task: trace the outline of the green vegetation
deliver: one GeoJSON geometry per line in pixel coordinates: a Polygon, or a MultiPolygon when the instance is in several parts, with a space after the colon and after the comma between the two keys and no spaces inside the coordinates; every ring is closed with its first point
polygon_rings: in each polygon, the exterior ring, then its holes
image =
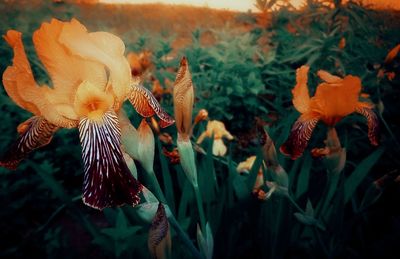
{"type": "MultiPolygon", "coordinates": [[[[144,32],[134,30],[120,32],[128,51],[138,52],[147,50],[152,53],[151,77],[158,80],[163,88],[168,88],[168,81],[174,81],[180,58],[185,55],[189,62],[196,94],[193,118],[200,109],[206,109],[210,118],[223,121],[236,140],[226,142],[228,150],[226,157],[212,156],[213,139],[200,144],[204,152],[195,152],[199,187],[201,197],[197,197],[180,164],[172,163],[162,150],[172,151],[176,144],[176,126],[164,129],[174,138],[173,145],[165,144],[156,137],[154,170],[171,211],[179,225],[202,255],[213,254],[213,258],[356,258],[378,257],[388,258],[399,253],[396,246],[400,237],[400,188],[395,179],[400,173],[399,75],[398,58],[391,65],[383,64],[388,51],[400,43],[400,15],[394,12],[370,10],[353,2],[329,8],[320,1],[310,0],[301,12],[284,7],[277,11],[267,11],[261,14],[238,14],[230,26],[217,25],[215,29],[194,28],[190,35],[166,30],[144,32]],[[267,200],[258,199],[252,190],[263,159],[262,124],[278,149],[283,144],[299,114],[293,107],[291,90],[296,83],[295,70],[305,63],[310,66],[309,87],[318,85],[316,71],[322,69],[340,76],[351,74],[361,78],[364,91],[374,103],[381,122],[381,142],[377,148],[369,144],[365,120],[362,116],[350,115],[340,121],[336,128],[342,146],[347,154],[343,171],[335,172],[329,166],[329,158],[312,158],[311,149],[324,146],[327,128],[319,123],[303,156],[294,161],[277,152],[277,161],[288,174],[288,186],[278,180],[276,170],[268,165],[262,171],[266,181],[278,183],[278,187],[267,200]],[[239,174],[236,169],[237,164],[252,155],[258,156],[248,174],[239,174]],[[198,231],[200,220],[196,198],[200,198],[207,223],[198,231]],[[395,73],[393,80],[377,75],[382,68],[395,73]],[[266,26],[256,22],[263,17],[271,22],[266,26]],[[175,43],[182,37],[186,37],[183,45],[175,43]],[[211,33],[212,43],[203,41],[211,33]]],[[[81,201],[83,174],[77,130],[61,129],[50,144],[33,153],[14,172],[0,167],[0,199],[3,205],[0,215],[0,257],[45,257],[150,258],[147,242],[150,225],[141,216],[136,207],[109,208],[101,212],[85,206],[81,201]]],[[[65,20],[76,17],[92,31],[101,30],[118,34],[117,22],[109,23],[107,17],[102,17],[102,24],[85,19],[85,12],[105,9],[101,5],[82,6],[47,3],[34,5],[30,8],[0,2],[0,34],[12,28],[23,32],[25,45],[37,82],[48,83],[46,71],[36,56],[31,39],[32,34],[41,24],[53,17],[65,20]]],[[[14,104],[0,86],[1,134],[0,149],[5,151],[17,137],[16,127],[31,115],[14,104]]],[[[181,234],[172,229],[172,258],[191,258],[193,254],[181,234]]],[[[0,73],[12,62],[12,51],[3,40],[0,44],[0,73]]],[[[173,102],[171,94],[163,94],[160,104],[173,115],[173,102]]],[[[193,147],[197,138],[206,127],[207,121],[202,121],[194,128],[193,147]]],[[[136,128],[139,124],[139,116],[129,108],[129,115],[136,128]]],[[[146,183],[144,169],[137,163],[140,182],[146,183]]],[[[153,81],[147,78],[143,84],[151,89],[153,81]]],[[[266,193],[275,187],[264,185],[260,188],[266,193]]],[[[123,8],[115,8],[124,17],[129,17],[123,8]]],[[[143,20],[139,27],[143,30],[149,17],[143,20]]],[[[121,24],[131,23],[120,19],[121,24]]]]}

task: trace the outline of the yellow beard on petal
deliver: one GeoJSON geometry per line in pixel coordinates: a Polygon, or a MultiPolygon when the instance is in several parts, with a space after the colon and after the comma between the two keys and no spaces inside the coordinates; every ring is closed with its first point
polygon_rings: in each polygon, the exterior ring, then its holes
{"type": "Polygon", "coordinates": [[[101,121],[103,116],[105,112],[111,108],[113,104],[113,97],[110,95],[102,91],[89,82],[85,81],[78,87],[75,98],[74,107],[75,111],[79,117],[87,117],[94,121],[101,121]]]}

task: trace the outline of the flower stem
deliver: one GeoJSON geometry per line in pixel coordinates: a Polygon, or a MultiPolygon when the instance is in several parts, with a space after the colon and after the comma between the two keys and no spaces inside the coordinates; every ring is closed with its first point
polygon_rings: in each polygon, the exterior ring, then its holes
{"type": "Polygon", "coordinates": [[[148,172],[148,176],[153,190],[155,195],[160,202],[167,204],[167,202],[162,190],[158,181],[158,180],[155,175],[154,171],[150,172],[148,172]]]}
{"type": "MultiPolygon", "coordinates": [[[[189,237],[188,236],[183,230],[180,226],[172,212],[167,214],[170,223],[176,232],[178,236],[181,240],[187,247],[194,258],[200,259],[202,258],[200,253],[193,244],[189,237]]],[[[147,174],[150,182],[155,195],[159,201],[163,203],[168,205],[166,199],[154,172],[150,172],[147,174]]]]}
{"type": "Polygon", "coordinates": [[[197,204],[198,209],[200,218],[200,222],[202,231],[205,231],[206,222],[205,218],[205,214],[204,212],[202,199],[201,194],[199,190],[198,185],[195,185],[194,188],[197,204]]]}
{"type": "Polygon", "coordinates": [[[187,235],[182,229],[179,224],[175,218],[171,213],[169,217],[168,216],[169,221],[176,232],[177,232],[178,236],[181,240],[186,246],[190,251],[193,257],[193,258],[202,259],[202,257],[200,253],[193,244],[192,242],[187,235]]]}
{"type": "Polygon", "coordinates": [[[295,208],[303,214],[305,214],[305,212],[293,199],[290,195],[286,195],[286,196],[295,208]]]}

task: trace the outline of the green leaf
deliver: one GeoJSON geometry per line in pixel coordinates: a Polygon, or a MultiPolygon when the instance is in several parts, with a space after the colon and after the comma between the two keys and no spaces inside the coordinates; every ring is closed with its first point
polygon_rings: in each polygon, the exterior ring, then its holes
{"type": "Polygon", "coordinates": [[[312,165],[312,161],[311,156],[307,153],[308,154],[304,154],[305,158],[297,180],[296,191],[295,197],[298,198],[302,195],[307,192],[309,183],[310,173],[312,165]]]}
{"type": "Polygon", "coordinates": [[[205,236],[203,234],[198,224],[197,227],[197,239],[200,249],[202,253],[205,257],[207,259],[212,259],[214,244],[212,232],[209,223],[207,223],[206,226],[205,236]]]}
{"type": "Polygon", "coordinates": [[[353,195],[357,188],[361,183],[367,175],[371,169],[376,163],[383,153],[384,152],[384,148],[379,148],[374,152],[364,159],[356,168],[350,176],[346,179],[344,188],[345,190],[345,200],[344,198],[345,203],[347,203],[353,195]]]}

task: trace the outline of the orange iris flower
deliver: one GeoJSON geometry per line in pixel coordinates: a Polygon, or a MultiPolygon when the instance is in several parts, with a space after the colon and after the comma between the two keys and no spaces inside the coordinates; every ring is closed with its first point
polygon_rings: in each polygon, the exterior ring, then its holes
{"type": "Polygon", "coordinates": [[[45,23],[33,34],[33,42],[38,55],[51,78],[53,86],[40,86],[36,83],[22,43],[20,31],[9,30],[4,38],[14,51],[13,64],[6,69],[3,75],[3,84],[7,93],[14,102],[22,108],[34,114],[31,118],[19,125],[17,130],[20,135],[15,144],[8,150],[0,161],[0,165],[12,169],[33,150],[49,143],[54,133],[60,128],[78,128],[84,165],[83,203],[98,209],[125,204],[136,205],[139,201],[139,196],[142,186],[131,174],[124,160],[121,149],[121,131],[118,114],[123,102],[128,98],[139,114],[145,117],[156,115],[161,119],[160,125],[166,127],[175,121],[164,111],[149,91],[132,80],[129,64],[124,55],[125,45],[118,36],[105,32],[90,32],[78,21],[73,19],[69,22],[64,22],[54,19],[49,23],[45,23]]]}
{"type": "Polygon", "coordinates": [[[373,111],[373,104],[359,101],[361,89],[361,81],[358,77],[350,75],[341,78],[322,70],[318,71],[318,75],[324,82],[318,85],[314,96],[310,98],[307,84],[309,67],[303,66],[296,70],[296,79],[297,83],[292,91],[293,97],[293,105],[301,114],[300,118],[296,121],[292,128],[290,135],[286,142],[280,148],[281,152],[289,156],[293,159],[300,157],[305,149],[313,131],[318,121],[322,121],[331,128],[344,117],[355,112],[360,114],[366,117],[368,125],[368,136],[372,145],[378,145],[378,139],[379,121],[377,116],[373,111]]]}

